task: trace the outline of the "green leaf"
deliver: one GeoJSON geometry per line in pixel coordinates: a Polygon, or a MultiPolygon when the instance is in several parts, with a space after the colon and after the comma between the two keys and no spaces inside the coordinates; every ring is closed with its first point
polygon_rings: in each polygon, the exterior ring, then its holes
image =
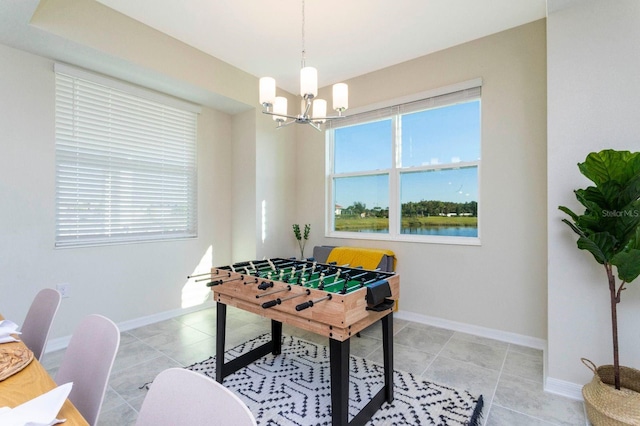
{"type": "Polygon", "coordinates": [[[606,211],[604,220],[607,220],[610,225],[609,230],[615,235],[616,235],[621,246],[620,249],[624,248],[634,236],[640,225],[640,199],[639,201],[635,201],[617,210],[606,211]]]}
{"type": "Polygon", "coordinates": [[[579,229],[575,224],[566,219],[562,219],[562,222],[566,223],[569,227],[571,227],[574,232],[580,236],[587,238],[583,230],[579,229]]]}
{"type": "Polygon", "coordinates": [[[626,185],[623,185],[620,189],[619,193],[617,196],[616,205],[620,205],[624,206],[640,198],[640,168],[636,175],[627,181],[626,185]]]}
{"type": "Polygon", "coordinates": [[[620,207],[620,202],[619,198],[623,185],[616,181],[607,181],[598,186],[597,191],[599,194],[606,202],[599,204],[603,209],[615,209],[620,207]]]}
{"type": "Polygon", "coordinates": [[[575,191],[576,197],[583,205],[589,209],[593,209],[597,208],[599,210],[605,209],[609,207],[609,203],[607,199],[603,194],[600,189],[592,186],[585,189],[579,189],[575,191]]]}
{"type": "MultiPolygon", "coordinates": [[[[578,215],[572,211],[568,208],[564,206],[559,206],[558,208],[565,213],[571,217],[574,221],[574,222],[578,220],[578,215]]],[[[568,223],[566,219],[563,220],[563,221],[568,223]]]]}
{"type": "Polygon", "coordinates": [[[622,281],[630,282],[636,279],[640,274],[640,227],[637,227],[632,237],[624,248],[624,250],[613,257],[611,263],[617,267],[618,272],[618,276],[622,281]]]}
{"type": "Polygon", "coordinates": [[[611,263],[617,267],[618,272],[618,276],[622,281],[630,282],[636,279],[640,274],[640,249],[630,249],[630,250],[618,253],[612,258],[611,263]]]}
{"type": "Polygon", "coordinates": [[[299,242],[301,239],[302,238],[300,229],[299,224],[294,224],[292,225],[295,237],[299,242]]]}
{"type": "Polygon", "coordinates": [[[613,249],[618,241],[610,233],[600,233],[596,233],[589,235],[582,236],[578,239],[577,244],[578,248],[591,252],[597,262],[601,264],[610,263],[611,258],[613,255],[613,249]]]}
{"type": "Polygon", "coordinates": [[[580,163],[578,166],[583,175],[599,186],[603,183],[609,181],[615,181],[624,185],[635,176],[640,168],[640,153],[632,153],[628,151],[604,150],[597,153],[590,153],[587,157],[584,163],[580,163]]]}

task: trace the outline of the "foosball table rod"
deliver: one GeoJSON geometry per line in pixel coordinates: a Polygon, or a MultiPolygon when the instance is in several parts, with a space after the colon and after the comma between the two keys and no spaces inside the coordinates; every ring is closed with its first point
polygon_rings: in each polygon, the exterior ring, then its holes
{"type": "Polygon", "coordinates": [[[307,288],[304,292],[286,297],[284,298],[279,298],[272,300],[266,302],[261,305],[265,309],[273,307],[282,303],[283,302],[299,297],[307,295],[308,295],[312,292],[308,289],[307,288]]]}
{"type": "Polygon", "coordinates": [[[325,296],[324,297],[313,300],[308,301],[303,303],[296,306],[296,311],[301,311],[310,308],[319,303],[326,300],[331,300],[333,295],[329,294],[325,296]]]}
{"type": "Polygon", "coordinates": [[[268,296],[274,294],[286,291],[290,291],[291,290],[291,286],[287,284],[286,288],[275,290],[261,294],[257,295],[256,296],[257,299],[268,296]]]}

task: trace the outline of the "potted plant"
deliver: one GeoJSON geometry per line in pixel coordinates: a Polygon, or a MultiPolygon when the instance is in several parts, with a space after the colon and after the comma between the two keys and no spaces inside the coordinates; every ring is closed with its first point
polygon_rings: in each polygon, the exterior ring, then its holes
{"type": "MultiPolygon", "coordinates": [[[[597,153],[590,153],[584,162],[578,164],[580,172],[595,184],[584,189],[574,190],[577,199],[585,208],[584,213],[579,215],[564,206],[559,206],[560,210],[569,215],[571,220],[562,219],[578,236],[577,245],[579,249],[589,251],[606,272],[610,301],[613,344],[613,365],[609,375],[616,391],[632,389],[632,397],[640,398],[640,371],[626,367],[620,367],[619,358],[617,308],[626,285],[636,279],[640,274],[640,152],[632,153],[628,151],[604,150],[597,153]],[[623,370],[623,382],[621,387],[621,370],[623,370]],[[630,376],[633,380],[639,383],[629,383],[630,376]]],[[[603,423],[592,420],[590,402],[585,394],[585,389],[589,384],[582,389],[590,419],[594,424],[603,423]]],[[[634,422],[640,418],[640,399],[636,399],[631,405],[635,405],[636,415],[634,422]]],[[[602,375],[600,369],[593,366],[595,376],[602,375]]],[[[603,380],[606,386],[608,378],[596,377],[603,380]]],[[[639,424],[637,423],[626,423],[622,420],[620,424],[639,424]]],[[[608,409],[612,408],[613,404],[607,403],[608,409]]],[[[615,410],[622,410],[619,406],[615,410]]],[[[625,395],[629,392],[620,392],[625,395]]]]}
{"type": "Polygon", "coordinates": [[[295,237],[298,242],[301,254],[300,259],[303,260],[305,259],[304,254],[304,249],[307,241],[309,237],[310,229],[310,224],[304,224],[304,233],[302,233],[299,224],[293,224],[293,229],[295,237]]]}

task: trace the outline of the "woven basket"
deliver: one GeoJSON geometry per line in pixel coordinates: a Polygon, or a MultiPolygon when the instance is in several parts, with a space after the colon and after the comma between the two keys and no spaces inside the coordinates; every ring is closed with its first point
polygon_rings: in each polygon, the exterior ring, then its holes
{"type": "Polygon", "coordinates": [[[640,371],[629,367],[620,366],[620,390],[616,390],[614,384],[614,365],[606,365],[598,367],[589,360],[582,357],[582,361],[594,374],[592,381],[583,387],[582,392],[589,421],[595,426],[616,426],[633,425],[640,426],[640,371]]]}

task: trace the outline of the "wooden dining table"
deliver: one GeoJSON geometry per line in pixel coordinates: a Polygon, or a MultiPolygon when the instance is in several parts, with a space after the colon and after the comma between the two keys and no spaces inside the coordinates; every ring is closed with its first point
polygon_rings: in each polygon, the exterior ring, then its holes
{"type": "MultiPolygon", "coordinates": [[[[13,408],[36,397],[45,393],[57,387],[56,383],[43,366],[35,357],[26,367],[4,380],[0,381],[0,407],[9,407],[13,408]]],[[[67,399],[61,409],[57,416],[58,419],[67,419],[62,425],[67,426],[88,426],[88,423],[74,405],[67,399]]],[[[22,348],[26,347],[22,341],[17,342],[7,343],[0,344],[0,349],[9,345],[15,345],[22,348]]],[[[0,320],[5,319],[0,314],[0,320]]]]}

